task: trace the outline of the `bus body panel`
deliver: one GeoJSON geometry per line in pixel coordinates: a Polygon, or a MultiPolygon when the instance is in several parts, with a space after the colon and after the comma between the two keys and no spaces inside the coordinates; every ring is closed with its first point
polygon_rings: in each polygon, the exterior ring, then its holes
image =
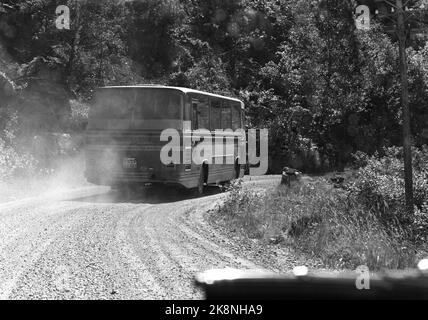
{"type": "MultiPolygon", "coordinates": [[[[152,89],[163,90],[169,94],[176,91],[183,97],[178,119],[162,119],[162,111],[158,114],[156,119],[150,119],[134,118],[135,110],[131,109],[132,117],[128,118],[120,114],[121,118],[108,118],[110,114],[90,117],[87,134],[86,153],[86,169],[85,174],[89,182],[100,185],[113,185],[130,183],[147,184],[169,184],[180,185],[188,189],[198,187],[201,170],[201,166],[193,163],[189,165],[183,164],[166,165],[161,163],[160,156],[161,149],[167,142],[160,141],[162,131],[166,129],[175,129],[180,135],[180,141],[183,142],[183,129],[184,120],[193,123],[191,130],[185,133],[186,137],[192,136],[198,128],[194,126],[195,122],[195,114],[191,104],[202,100],[205,104],[208,128],[213,136],[213,157],[210,162],[207,158],[208,171],[207,184],[217,184],[236,179],[236,163],[238,156],[238,144],[245,143],[238,134],[227,132],[220,134],[221,137],[234,137],[233,154],[216,154],[214,133],[211,121],[211,104],[213,99],[220,101],[224,111],[233,104],[235,112],[239,104],[241,121],[239,127],[243,128],[243,103],[238,100],[188,89],[181,88],[141,86],[133,87],[107,87],[111,99],[125,100],[125,92],[128,100],[132,94],[141,96],[140,89],[148,90],[152,89]],[[228,157],[234,164],[215,164],[215,157],[228,157]],[[124,95],[124,97],[115,97],[116,92],[124,95]],[[128,167],[129,163],[133,166],[128,167]]],[[[134,109],[138,107],[139,99],[135,99],[131,102],[135,105],[134,109]]],[[[181,145],[181,158],[182,160],[185,146],[181,145]]],[[[239,172],[239,177],[243,176],[242,168],[239,172]]],[[[106,104],[112,104],[109,99],[106,104]]]]}

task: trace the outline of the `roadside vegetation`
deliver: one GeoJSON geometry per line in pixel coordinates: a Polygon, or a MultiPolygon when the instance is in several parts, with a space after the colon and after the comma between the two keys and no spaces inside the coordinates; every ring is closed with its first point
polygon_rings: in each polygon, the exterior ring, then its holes
{"type": "Polygon", "coordinates": [[[59,192],[65,188],[86,185],[86,181],[83,176],[84,168],[84,159],[81,151],[84,141],[83,129],[87,121],[88,106],[71,100],[71,112],[63,129],[58,129],[51,132],[35,132],[31,135],[22,134],[24,126],[23,119],[10,109],[0,111],[0,136],[0,203],[48,192],[59,192]]]}
{"type": "MultiPolygon", "coordinates": [[[[52,134],[67,134],[79,146],[79,137],[87,122],[87,106],[98,86],[152,83],[187,87],[236,97],[245,102],[248,128],[269,128],[270,173],[279,173],[284,165],[306,172],[318,173],[343,169],[351,160],[351,154],[361,151],[371,155],[387,147],[400,145],[402,141],[399,62],[398,47],[395,38],[385,34],[383,26],[374,20],[370,31],[356,31],[354,18],[355,0],[229,0],[196,1],[192,0],[143,0],[135,1],[101,0],[64,1],[72,13],[70,31],[58,30],[54,25],[57,0],[5,0],[0,3],[0,166],[1,176],[12,176],[36,169],[49,169],[51,156],[65,149],[52,139],[52,134]],[[51,147],[46,149],[35,147],[38,143],[51,147]],[[13,137],[8,128],[13,128],[13,137]]],[[[427,143],[428,47],[425,34],[419,34],[409,39],[407,52],[409,69],[410,107],[412,111],[412,131],[415,147],[427,143]]]]}
{"type": "MultiPolygon", "coordinates": [[[[3,126],[0,126],[0,182],[9,182],[16,179],[41,178],[55,174],[63,168],[65,162],[69,162],[74,158],[79,157],[84,141],[84,136],[83,129],[87,121],[87,106],[76,102],[72,102],[72,110],[70,115],[66,120],[66,128],[43,132],[37,132],[30,136],[26,135],[22,135],[23,127],[22,118],[17,117],[17,112],[12,112],[10,109],[0,114],[0,118],[3,126]]],[[[82,166],[78,170],[83,170],[82,166]]]]}
{"type": "Polygon", "coordinates": [[[291,246],[295,250],[308,256],[319,258],[327,268],[347,268],[354,269],[360,265],[366,265],[372,270],[414,267],[419,259],[427,252],[428,222],[428,149],[414,150],[415,158],[414,162],[416,213],[412,216],[407,215],[405,209],[403,170],[400,148],[391,148],[386,150],[383,156],[368,156],[361,153],[356,157],[361,167],[352,171],[342,186],[335,185],[326,177],[304,177],[290,187],[280,185],[273,189],[263,192],[242,186],[241,181],[236,181],[231,187],[227,199],[211,216],[212,221],[238,234],[244,238],[257,239],[269,245],[291,246]]]}
{"type": "MultiPolygon", "coordinates": [[[[354,12],[357,2],[353,0],[213,0],[65,1],[72,13],[71,29],[67,32],[54,28],[55,12],[58,0],[2,0],[0,4],[0,187],[7,189],[20,177],[25,185],[30,177],[52,177],[61,172],[61,164],[79,156],[88,116],[88,105],[96,88],[101,86],[152,83],[187,87],[236,97],[244,101],[248,128],[269,128],[269,173],[280,173],[285,165],[307,173],[318,174],[340,170],[355,163],[355,172],[341,188],[335,188],[325,177],[305,180],[289,189],[282,186],[265,194],[234,185],[224,206],[217,212],[218,220],[246,237],[282,243],[321,258],[327,266],[350,267],[365,263],[374,268],[412,266],[418,254],[424,250],[427,227],[427,150],[422,147],[428,140],[428,47],[426,34],[416,34],[408,40],[409,95],[415,159],[415,215],[409,217],[404,211],[404,187],[400,149],[393,147],[402,145],[399,56],[396,38],[385,33],[382,25],[374,20],[369,31],[355,30],[354,12]]],[[[67,171],[82,174],[83,167],[72,167],[67,171]]],[[[410,1],[410,8],[418,1],[410,1]]]]}

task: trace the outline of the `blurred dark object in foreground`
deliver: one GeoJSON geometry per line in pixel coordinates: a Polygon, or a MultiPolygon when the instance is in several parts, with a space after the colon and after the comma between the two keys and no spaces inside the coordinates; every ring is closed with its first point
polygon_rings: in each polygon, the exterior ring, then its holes
{"type": "Polygon", "coordinates": [[[339,188],[342,187],[345,181],[345,178],[342,176],[338,174],[337,174],[331,178],[330,179],[330,180],[334,185],[335,188],[339,188]]]}
{"type": "Polygon", "coordinates": [[[286,185],[289,187],[291,187],[291,183],[300,179],[301,174],[298,170],[286,167],[284,167],[282,173],[281,185],[286,185]]]}
{"type": "Polygon", "coordinates": [[[357,283],[361,274],[356,272],[338,273],[333,275],[325,273],[308,273],[304,275],[286,275],[282,276],[261,271],[243,271],[231,269],[211,270],[196,276],[196,285],[204,290],[206,299],[211,300],[329,300],[383,300],[410,299],[428,299],[428,275],[421,270],[407,271],[397,271],[379,274],[369,274],[369,289],[357,289],[357,283]]]}

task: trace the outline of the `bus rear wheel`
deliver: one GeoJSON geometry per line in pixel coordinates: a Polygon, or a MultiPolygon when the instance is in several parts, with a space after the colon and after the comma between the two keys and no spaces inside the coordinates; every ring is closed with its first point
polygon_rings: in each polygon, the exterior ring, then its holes
{"type": "Polygon", "coordinates": [[[201,167],[200,174],[198,182],[198,185],[195,191],[197,192],[195,193],[199,196],[203,195],[205,192],[205,184],[207,180],[207,170],[206,165],[204,165],[201,167]]]}
{"type": "Polygon", "coordinates": [[[239,179],[240,177],[241,171],[241,167],[238,161],[236,161],[234,171],[234,179],[239,179]]]}

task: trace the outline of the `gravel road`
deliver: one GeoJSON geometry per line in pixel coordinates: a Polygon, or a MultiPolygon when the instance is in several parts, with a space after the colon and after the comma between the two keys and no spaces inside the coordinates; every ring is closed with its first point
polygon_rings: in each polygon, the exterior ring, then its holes
{"type": "MultiPolygon", "coordinates": [[[[122,195],[105,187],[94,187],[90,186],[65,192],[0,204],[0,299],[203,299],[203,294],[193,284],[193,278],[196,273],[213,268],[261,269],[256,263],[239,256],[230,239],[214,230],[204,219],[204,213],[216,206],[225,194],[214,189],[205,197],[191,198],[176,194],[168,189],[145,189],[134,195],[122,195]]],[[[263,185],[275,178],[253,178],[250,183],[263,185]]]]}

